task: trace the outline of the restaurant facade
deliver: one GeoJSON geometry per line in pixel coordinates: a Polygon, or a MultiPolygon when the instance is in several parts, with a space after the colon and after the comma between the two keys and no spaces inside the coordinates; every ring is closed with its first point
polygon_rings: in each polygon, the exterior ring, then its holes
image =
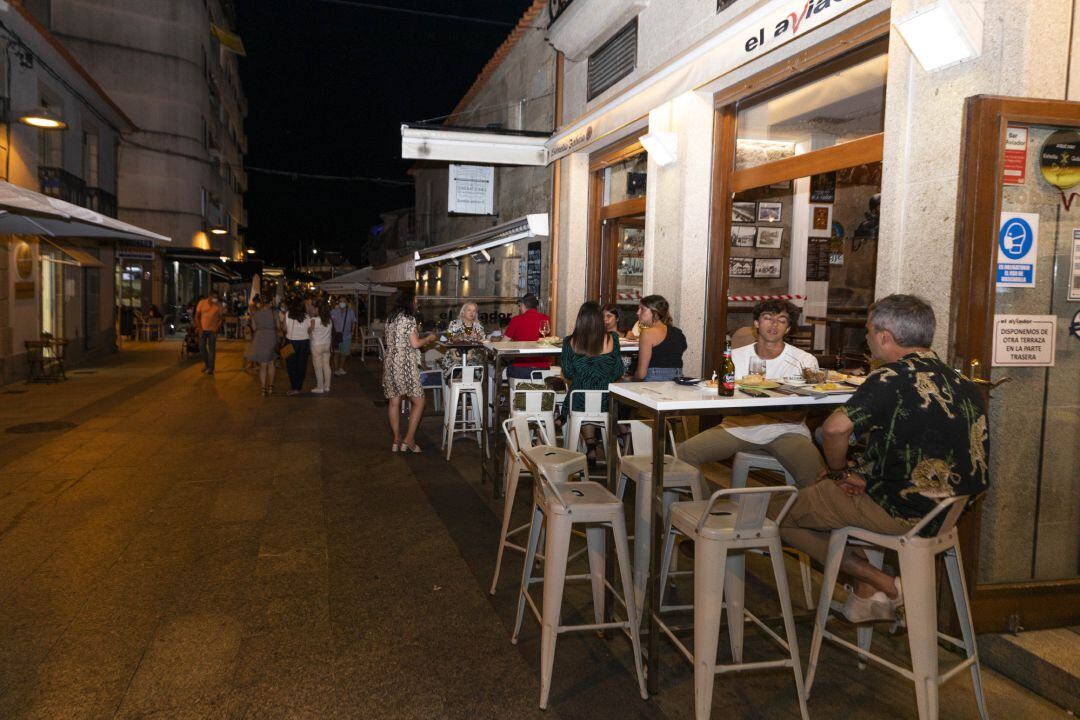
{"type": "MultiPolygon", "coordinates": [[[[896,292],[916,293],[930,300],[939,318],[934,350],[987,390],[993,488],[964,522],[967,572],[979,631],[1061,626],[1080,621],[1080,246],[1080,195],[1076,133],[1080,120],[1080,59],[1071,32],[1080,10],[1070,2],[827,0],[577,0],[550,4],[547,36],[556,50],[555,123],[540,160],[505,157],[504,164],[550,164],[552,174],[549,309],[561,334],[569,330],[578,305],[587,298],[633,305],[645,294],[663,294],[689,342],[683,370],[704,375],[717,367],[725,335],[750,324],[749,308],[762,297],[788,297],[803,309],[804,340],[817,354],[846,365],[862,359],[864,314],[872,299],[896,292]]],[[[477,157],[498,163],[497,141],[471,137],[477,157]]],[[[428,136],[428,158],[445,151],[440,138],[428,136]]]]}

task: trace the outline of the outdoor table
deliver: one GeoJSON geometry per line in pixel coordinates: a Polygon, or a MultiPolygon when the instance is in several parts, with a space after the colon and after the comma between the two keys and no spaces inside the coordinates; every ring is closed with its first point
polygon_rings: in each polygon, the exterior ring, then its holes
{"type": "MultiPolygon", "coordinates": [[[[851,397],[851,393],[808,396],[765,391],[769,397],[752,397],[737,390],[733,397],[721,397],[713,390],[707,390],[697,386],[682,386],[670,381],[615,383],[609,385],[609,421],[612,427],[617,427],[619,406],[637,408],[652,419],[653,481],[651,504],[639,493],[635,510],[633,571],[635,588],[640,590],[647,581],[649,630],[647,656],[649,693],[656,693],[659,685],[658,655],[659,651],[658,605],[660,568],[664,529],[654,519],[662,516],[663,474],[663,459],[666,447],[665,429],[667,418],[676,415],[729,414],[744,410],[769,412],[797,408],[830,408],[843,404],[851,397]]],[[[611,459],[617,457],[617,433],[609,433],[607,450],[609,490],[615,492],[619,478],[618,464],[611,459]]]]}
{"type": "MultiPolygon", "coordinates": [[[[492,478],[494,497],[501,498],[504,493],[501,474],[502,466],[498,459],[501,446],[501,406],[498,400],[499,389],[503,370],[506,364],[515,360],[534,357],[548,357],[560,355],[562,351],[562,343],[551,345],[536,341],[486,340],[483,344],[493,358],[494,369],[491,376],[494,380],[494,391],[485,406],[485,414],[494,413],[494,418],[485,417],[485,442],[493,446],[490,460],[482,461],[482,481],[492,478]],[[493,433],[489,442],[487,433],[493,433]]],[[[620,339],[620,352],[624,354],[636,353],[638,349],[638,342],[620,339]]]]}

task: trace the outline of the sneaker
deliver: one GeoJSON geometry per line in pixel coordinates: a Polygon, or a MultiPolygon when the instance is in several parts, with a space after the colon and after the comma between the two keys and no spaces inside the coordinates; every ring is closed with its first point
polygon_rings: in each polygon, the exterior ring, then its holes
{"type": "Polygon", "coordinates": [[[334,370],[334,375],[341,376],[348,374],[343,369],[339,369],[335,371],[334,370]]]}
{"type": "Polygon", "coordinates": [[[321,394],[325,391],[323,389],[319,388],[315,387],[317,388],[313,388],[309,391],[313,394],[321,394]]]}
{"type": "Polygon", "coordinates": [[[858,597],[851,586],[844,586],[848,593],[847,598],[843,604],[833,601],[831,605],[832,609],[854,624],[895,620],[895,611],[888,597],[880,591],[868,598],[858,597]]]}

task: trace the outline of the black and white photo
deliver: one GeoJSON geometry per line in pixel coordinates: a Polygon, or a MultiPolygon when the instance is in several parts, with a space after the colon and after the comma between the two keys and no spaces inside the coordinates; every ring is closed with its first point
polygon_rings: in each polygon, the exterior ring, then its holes
{"type": "Polygon", "coordinates": [[[782,245],[783,231],[783,227],[763,227],[757,229],[757,234],[755,243],[755,247],[767,249],[780,249],[782,245]]]}
{"type": "Polygon", "coordinates": [[[782,272],[782,258],[755,258],[753,265],[753,277],[760,279],[776,279],[781,278],[782,272]]]}
{"type": "Polygon", "coordinates": [[[734,278],[749,278],[753,277],[753,271],[754,265],[753,258],[741,257],[731,257],[729,260],[729,277],[734,278]]]}
{"type": "Polygon", "coordinates": [[[782,203],[776,202],[759,202],[757,206],[756,221],[763,223],[780,223],[782,219],[782,203]]]}
{"type": "Polygon", "coordinates": [[[734,223],[751,223],[755,222],[756,212],[756,203],[752,202],[733,202],[732,207],[732,214],[731,221],[734,223]]]}
{"type": "Polygon", "coordinates": [[[758,228],[751,226],[732,226],[731,231],[731,245],[734,247],[754,247],[757,232],[758,228]]]}

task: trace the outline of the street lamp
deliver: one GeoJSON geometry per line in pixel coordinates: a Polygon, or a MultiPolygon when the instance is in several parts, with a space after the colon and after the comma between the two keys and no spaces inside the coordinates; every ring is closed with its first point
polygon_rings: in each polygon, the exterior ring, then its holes
{"type": "Polygon", "coordinates": [[[44,106],[37,106],[27,111],[18,114],[19,121],[23,123],[40,129],[57,130],[64,130],[68,128],[67,124],[59,114],[44,106]]]}

